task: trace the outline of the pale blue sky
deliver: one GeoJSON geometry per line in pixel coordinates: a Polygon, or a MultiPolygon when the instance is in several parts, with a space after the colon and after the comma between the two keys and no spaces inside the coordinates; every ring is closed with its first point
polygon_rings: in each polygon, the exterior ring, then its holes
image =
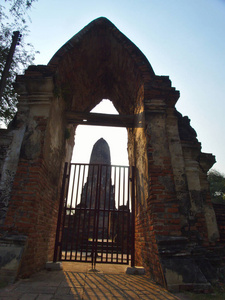
{"type": "MultiPolygon", "coordinates": [[[[149,61],[157,75],[169,75],[172,84],[181,94],[176,107],[183,115],[187,115],[191,120],[191,124],[196,131],[203,151],[216,155],[217,162],[213,167],[225,174],[225,143],[224,139],[225,127],[224,113],[225,109],[225,0],[110,0],[80,1],[72,0],[39,0],[34,6],[30,14],[32,21],[30,28],[30,41],[41,54],[37,56],[35,64],[47,64],[56,51],[74,35],[94,19],[103,16],[107,18],[124,34],[139,47],[149,61]]],[[[120,164],[121,155],[116,153],[116,157],[112,159],[114,163],[120,164]]],[[[116,137],[118,141],[118,133],[114,133],[116,137]]]]}

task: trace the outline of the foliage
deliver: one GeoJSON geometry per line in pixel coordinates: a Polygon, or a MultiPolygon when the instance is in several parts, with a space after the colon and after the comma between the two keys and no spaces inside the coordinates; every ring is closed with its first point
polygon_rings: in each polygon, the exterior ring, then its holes
{"type": "Polygon", "coordinates": [[[12,41],[13,31],[19,31],[22,36],[19,43],[16,47],[9,73],[6,83],[6,86],[2,98],[0,102],[0,121],[3,121],[6,125],[12,119],[16,111],[17,97],[13,87],[13,83],[15,80],[16,74],[21,74],[25,68],[33,62],[35,54],[35,52],[32,45],[25,42],[28,32],[27,20],[30,21],[28,11],[31,7],[33,2],[38,0],[5,0],[4,6],[0,4],[0,73],[1,75],[3,71],[12,41]]]}
{"type": "Polygon", "coordinates": [[[215,170],[211,170],[208,174],[208,179],[210,186],[210,190],[211,198],[213,202],[224,202],[225,200],[225,175],[224,175],[219,172],[215,170]]]}

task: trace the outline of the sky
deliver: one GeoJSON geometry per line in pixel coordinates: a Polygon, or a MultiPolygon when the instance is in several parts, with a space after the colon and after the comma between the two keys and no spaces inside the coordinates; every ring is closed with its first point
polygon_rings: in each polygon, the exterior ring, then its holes
{"type": "MultiPolygon", "coordinates": [[[[147,58],[156,74],[169,76],[173,87],[180,91],[180,97],[176,107],[182,114],[191,118],[191,126],[196,130],[198,139],[202,143],[202,152],[213,153],[216,157],[217,163],[212,167],[225,174],[225,171],[225,80],[225,0],[103,0],[86,0],[82,1],[70,0],[40,0],[34,4],[30,14],[32,22],[29,26],[30,32],[29,40],[40,54],[36,56],[35,64],[47,64],[56,51],[74,35],[93,20],[102,16],[107,18],[141,50],[147,58]]],[[[127,164],[126,139],[126,128],[122,132],[117,128],[112,132],[108,127],[104,128],[103,132],[99,133],[99,127],[86,128],[84,132],[79,125],[76,135],[76,142],[73,160],[77,162],[89,162],[92,147],[98,138],[104,137],[110,145],[112,164],[127,164]]],[[[107,101],[105,101],[101,112],[107,112],[107,101]]]]}

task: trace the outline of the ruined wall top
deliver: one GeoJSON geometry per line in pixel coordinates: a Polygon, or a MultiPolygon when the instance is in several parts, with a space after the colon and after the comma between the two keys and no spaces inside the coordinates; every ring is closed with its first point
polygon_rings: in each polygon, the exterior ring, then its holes
{"type": "MultiPolygon", "coordinates": [[[[81,45],[85,47],[89,47],[90,41],[87,37],[92,38],[95,36],[99,36],[102,42],[110,41],[113,37],[116,43],[123,45],[129,55],[133,57],[133,59],[137,62],[137,66],[141,67],[148,72],[153,76],[155,75],[154,71],[146,57],[144,55],[136,45],[122,33],[118,30],[116,26],[105,17],[101,17],[94,20],[82,29],[81,31],[76,34],[59,49],[54,55],[49,62],[48,65],[54,68],[56,68],[62,58],[73,49],[81,45]],[[83,42],[84,40],[86,40],[84,45],[83,42]]],[[[107,52],[110,49],[106,49],[107,52]]],[[[89,50],[92,51],[92,49],[89,50]]]]}
{"type": "Polygon", "coordinates": [[[70,39],[65,45],[60,48],[52,58],[48,65],[55,73],[55,81],[58,87],[59,92],[67,102],[71,104],[70,110],[78,109],[81,111],[89,111],[99,103],[103,99],[110,99],[120,114],[129,114],[133,113],[135,104],[134,103],[141,87],[144,83],[155,78],[155,74],[150,64],[147,59],[137,46],[135,45],[106,18],[101,17],[93,21],[70,39]]]}

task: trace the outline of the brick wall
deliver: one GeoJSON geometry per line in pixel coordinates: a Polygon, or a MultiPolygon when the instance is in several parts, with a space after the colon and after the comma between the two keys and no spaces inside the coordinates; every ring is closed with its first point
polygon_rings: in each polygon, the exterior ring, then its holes
{"type": "Polygon", "coordinates": [[[164,276],[161,267],[160,259],[158,251],[158,248],[156,240],[156,236],[154,228],[152,215],[150,214],[150,210],[147,211],[140,208],[137,209],[141,212],[136,216],[135,233],[135,261],[137,266],[143,266],[145,269],[147,274],[151,277],[158,283],[164,285],[164,276]]]}
{"type": "Polygon", "coordinates": [[[52,259],[55,237],[55,232],[57,219],[58,201],[58,188],[52,184],[51,180],[48,177],[48,171],[44,162],[42,159],[35,162],[30,162],[23,160],[21,160],[18,166],[18,170],[14,182],[13,193],[5,224],[5,229],[9,232],[20,235],[20,234],[28,236],[27,250],[22,262],[22,268],[20,272],[21,276],[28,276],[45,265],[46,261],[52,259]]]}

